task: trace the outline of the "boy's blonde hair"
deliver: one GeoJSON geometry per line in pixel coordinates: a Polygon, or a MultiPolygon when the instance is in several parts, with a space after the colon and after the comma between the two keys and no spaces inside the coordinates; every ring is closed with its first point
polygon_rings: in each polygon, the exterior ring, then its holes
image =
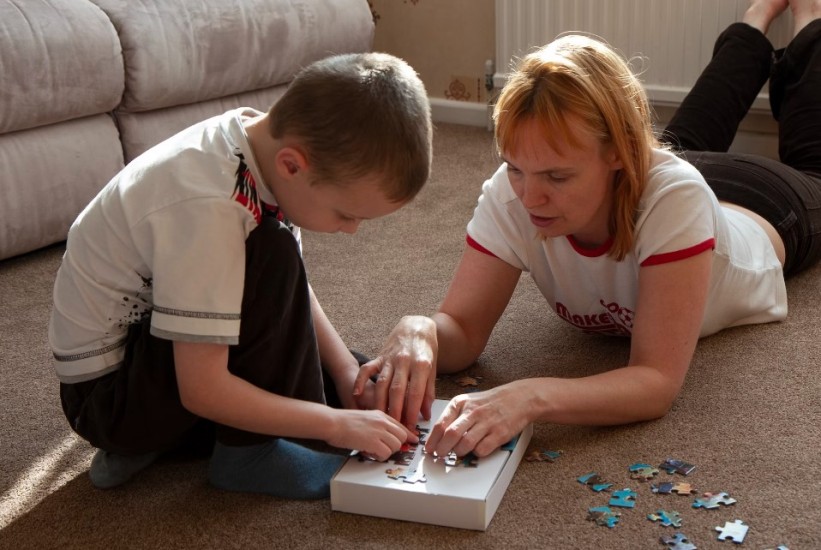
{"type": "Polygon", "coordinates": [[[336,183],[376,174],[384,180],[383,189],[387,198],[395,202],[406,202],[416,195],[428,178],[432,156],[432,128],[429,103],[424,86],[413,69],[401,59],[382,53],[364,53],[332,56],[311,64],[298,73],[281,99],[272,106],[270,112],[270,131],[276,139],[287,135],[298,139],[316,177],[313,183],[336,183]]]}
{"type": "Polygon", "coordinates": [[[565,35],[525,57],[521,60],[502,91],[494,110],[496,143],[499,152],[514,151],[517,146],[517,135],[522,123],[534,119],[540,122],[547,141],[555,150],[558,136],[574,147],[579,145],[567,120],[568,115],[576,115],[603,145],[612,145],[623,166],[616,175],[609,229],[615,240],[609,254],[620,262],[633,247],[638,204],[645,187],[650,164],[651,148],[660,146],[653,132],[650,110],[645,91],[623,58],[601,41],[583,35],[565,35]]]}

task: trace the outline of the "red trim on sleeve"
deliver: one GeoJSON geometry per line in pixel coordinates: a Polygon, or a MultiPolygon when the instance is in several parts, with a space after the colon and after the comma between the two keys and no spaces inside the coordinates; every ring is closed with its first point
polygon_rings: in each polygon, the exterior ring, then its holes
{"type": "Polygon", "coordinates": [[[498,258],[497,256],[487,249],[474,240],[468,233],[466,236],[466,241],[467,245],[476,250],[483,253],[493,257],[498,258]]]}
{"type": "Polygon", "coordinates": [[[642,267],[669,263],[685,259],[699,254],[707,250],[715,248],[715,238],[710,238],[700,243],[688,248],[676,251],[654,255],[650,256],[640,264],[642,267]]]}

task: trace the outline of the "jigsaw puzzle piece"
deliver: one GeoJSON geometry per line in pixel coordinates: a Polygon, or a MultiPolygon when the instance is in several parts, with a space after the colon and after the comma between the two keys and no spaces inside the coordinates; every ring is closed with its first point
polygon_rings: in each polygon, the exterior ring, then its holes
{"type": "Polygon", "coordinates": [[[630,474],[630,478],[642,481],[648,481],[654,478],[659,473],[658,469],[648,464],[640,463],[636,463],[628,467],[630,474]]]}
{"type": "Polygon", "coordinates": [[[525,455],[524,459],[529,462],[548,462],[553,463],[562,455],[563,451],[556,451],[532,449],[525,455]]]}
{"type": "Polygon", "coordinates": [[[681,518],[679,512],[673,511],[657,510],[656,512],[647,515],[648,520],[658,522],[664,526],[668,526],[681,527],[681,518]]]}
{"type": "Polygon", "coordinates": [[[651,491],[656,494],[669,494],[672,492],[674,485],[672,482],[665,482],[657,484],[651,484],[651,491]]]}
{"type": "Polygon", "coordinates": [[[749,527],[740,520],[737,519],[733,522],[725,522],[725,526],[714,528],[720,533],[717,538],[723,541],[730,540],[737,544],[741,544],[746,536],[749,527]]]}
{"type": "Polygon", "coordinates": [[[446,466],[455,467],[471,467],[473,468],[478,467],[479,458],[471,452],[461,458],[452,451],[442,458],[442,460],[446,466]]]}
{"type": "Polygon", "coordinates": [[[613,528],[618,523],[621,513],[612,511],[608,506],[601,506],[597,507],[589,508],[587,520],[594,521],[598,525],[613,528]]]}
{"type": "Polygon", "coordinates": [[[727,506],[737,503],[736,499],[730,497],[728,493],[724,492],[718,493],[703,493],[703,497],[696,498],[692,505],[693,508],[714,509],[718,508],[720,504],[727,506]]]}
{"type": "Polygon", "coordinates": [[[459,464],[464,467],[477,468],[479,460],[477,456],[471,452],[459,459],[459,464]]]}
{"type": "Polygon", "coordinates": [[[635,499],[637,493],[628,488],[623,489],[618,491],[614,491],[608,505],[624,508],[634,508],[636,504],[635,499]]]}
{"type": "Polygon", "coordinates": [[[659,465],[660,469],[664,470],[669,474],[677,473],[686,476],[696,470],[696,466],[677,459],[667,458],[663,463],[659,465]]]}
{"type": "Polygon", "coordinates": [[[660,539],[662,543],[667,546],[669,550],[698,550],[695,544],[690,543],[689,539],[684,534],[679,532],[680,533],[675,533],[673,537],[663,536],[660,539]]]}
{"type": "Polygon", "coordinates": [[[604,481],[597,473],[593,472],[579,477],[577,481],[582,484],[587,486],[595,492],[599,492],[608,490],[614,484],[604,481]]]}
{"type": "Polygon", "coordinates": [[[453,381],[458,385],[462,387],[475,387],[479,385],[479,381],[483,378],[481,377],[476,377],[465,375],[457,377],[453,381]]]}
{"type": "Polygon", "coordinates": [[[517,436],[516,436],[508,442],[500,447],[503,450],[511,452],[514,450],[519,438],[518,434],[517,436]]]}
{"type": "Polygon", "coordinates": [[[415,469],[408,472],[403,468],[390,468],[385,470],[387,476],[391,479],[403,481],[405,483],[423,483],[427,482],[426,476],[415,469]]]}
{"type": "Polygon", "coordinates": [[[680,496],[685,496],[698,493],[697,492],[690,483],[677,482],[673,484],[671,491],[676,493],[680,496]]]}

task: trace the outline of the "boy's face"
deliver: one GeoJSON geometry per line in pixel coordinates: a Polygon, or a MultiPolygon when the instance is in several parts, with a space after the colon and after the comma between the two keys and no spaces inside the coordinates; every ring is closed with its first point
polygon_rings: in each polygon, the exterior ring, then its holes
{"type": "Polygon", "coordinates": [[[280,207],[284,213],[294,224],[306,230],[327,233],[343,232],[352,234],[356,232],[361,221],[378,218],[393,213],[404,204],[387,200],[381,188],[379,177],[367,176],[352,181],[339,183],[310,183],[304,180],[290,183],[287,193],[278,193],[277,197],[280,207]]]}

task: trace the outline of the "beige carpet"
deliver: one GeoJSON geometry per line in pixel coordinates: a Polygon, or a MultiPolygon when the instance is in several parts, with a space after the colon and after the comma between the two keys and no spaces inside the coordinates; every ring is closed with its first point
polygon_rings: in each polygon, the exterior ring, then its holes
{"type": "MultiPolygon", "coordinates": [[[[701,549],[734,547],[731,542],[718,542],[715,527],[739,518],[751,527],[742,548],[764,549],[783,544],[792,549],[821,549],[821,346],[819,322],[821,267],[789,281],[790,315],[784,323],[733,329],[700,342],[688,378],[672,412],[660,421],[613,428],[537,425],[533,441],[541,447],[565,451],[556,463],[521,463],[489,529],[484,533],[331,512],[329,501],[291,502],[260,496],[223,493],[206,485],[206,461],[178,458],[161,462],[121,489],[98,492],[86,478],[92,449],[72,434],[59,408],[57,384],[50,367],[46,328],[52,281],[63,250],[58,246],[0,263],[0,548],[663,548],[658,537],[677,531],[648,521],[645,515],[659,509],[680,511],[683,522],[680,529],[701,549]],[[716,510],[693,510],[690,497],[653,495],[648,484],[629,480],[627,466],[636,462],[658,463],[669,456],[695,463],[699,469],[687,478],[699,491],[728,492],[738,503],[716,510]],[[623,511],[620,523],[611,530],[586,520],[588,507],[606,504],[607,495],[595,494],[575,481],[578,476],[594,471],[621,487],[633,487],[638,493],[636,509],[623,511]]],[[[366,223],[356,235],[305,235],[305,258],[316,293],[349,346],[372,355],[402,314],[432,312],[443,295],[464,243],[464,231],[483,181],[497,166],[490,134],[482,129],[443,125],[436,131],[434,172],[430,182],[413,204],[389,218],[366,223]]],[[[485,389],[517,378],[543,375],[580,376],[621,365],[628,356],[628,341],[579,334],[549,311],[530,281],[523,280],[480,362],[468,371],[481,377],[485,389]]],[[[446,379],[437,385],[438,398],[452,397],[461,389],[446,379]]]]}

